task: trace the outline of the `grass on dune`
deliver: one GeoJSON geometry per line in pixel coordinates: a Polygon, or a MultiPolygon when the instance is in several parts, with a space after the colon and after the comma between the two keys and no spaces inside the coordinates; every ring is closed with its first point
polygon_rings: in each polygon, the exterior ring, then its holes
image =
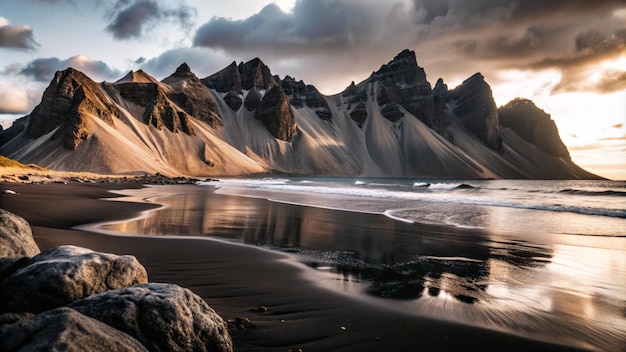
{"type": "Polygon", "coordinates": [[[3,156],[0,156],[0,167],[15,168],[28,169],[32,169],[36,170],[45,171],[46,169],[40,167],[34,164],[31,164],[25,165],[14,160],[3,156]]]}

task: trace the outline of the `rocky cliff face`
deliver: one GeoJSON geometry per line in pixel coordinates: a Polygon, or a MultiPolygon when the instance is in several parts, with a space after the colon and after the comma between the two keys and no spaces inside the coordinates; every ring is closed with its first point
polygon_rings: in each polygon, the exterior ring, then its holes
{"type": "Polygon", "coordinates": [[[298,81],[287,75],[282,81],[276,75],[275,77],[276,81],[279,82],[281,88],[285,94],[289,97],[289,102],[293,107],[298,108],[307,107],[315,110],[316,115],[323,120],[332,120],[332,114],[325,98],[314,86],[305,84],[302,80],[298,81]]]}
{"type": "Polygon", "coordinates": [[[267,90],[276,85],[276,81],[272,75],[270,70],[258,57],[245,63],[238,64],[234,62],[220,71],[201,80],[204,85],[211,89],[215,89],[217,92],[224,93],[231,91],[241,95],[242,90],[250,90],[254,88],[261,90],[267,90]]]}
{"type": "Polygon", "coordinates": [[[262,123],[275,138],[285,141],[291,141],[296,133],[296,129],[295,118],[288,98],[279,86],[275,86],[266,93],[255,112],[254,117],[262,123]]]}
{"type": "Polygon", "coordinates": [[[560,138],[557,127],[554,122],[546,112],[540,109],[531,101],[527,99],[517,98],[498,109],[499,120],[502,127],[509,128],[527,141],[531,143],[541,150],[551,155],[558,157],[562,157],[567,160],[571,160],[568,150],[560,138]]]}
{"type": "Polygon", "coordinates": [[[142,121],[147,124],[153,126],[159,130],[166,128],[170,131],[175,133],[180,131],[190,135],[194,134],[188,115],[181,109],[169,100],[166,91],[157,83],[119,83],[112,86],[108,86],[107,89],[116,89],[123,99],[144,108],[142,117],[142,121]]]}
{"type": "Polygon", "coordinates": [[[413,52],[406,49],[360,84],[351,83],[341,94],[325,97],[315,87],[287,76],[283,79],[272,75],[270,69],[259,59],[237,64],[233,63],[216,74],[199,80],[185,63],[161,82],[142,71],[131,72],[117,82],[97,84],[78,71],[71,69],[58,73],[46,91],[40,105],[19,124],[0,134],[0,153],[22,163],[35,163],[51,169],[108,173],[161,173],[169,175],[236,175],[274,171],[295,174],[320,175],[469,178],[595,178],[572,163],[550,118],[528,101],[517,101],[507,105],[498,112],[489,86],[480,73],[472,76],[451,92],[440,78],[432,89],[413,52]],[[21,133],[19,125],[29,124],[21,133]]]}
{"type": "Polygon", "coordinates": [[[197,118],[215,128],[223,126],[219,113],[216,102],[211,94],[191,70],[187,64],[184,63],[177,68],[174,74],[164,79],[162,82],[167,84],[174,89],[166,95],[172,101],[188,114],[197,118]]]}
{"type": "Polygon", "coordinates": [[[453,137],[448,129],[450,121],[444,109],[440,106],[436,108],[436,100],[440,100],[434,96],[423,68],[418,65],[414,51],[404,50],[391,61],[372,74],[368,81],[378,83],[377,96],[377,101],[383,115],[392,122],[398,120],[404,115],[397,106],[401,106],[428,126],[451,141],[453,137]]]}
{"type": "Polygon", "coordinates": [[[500,134],[497,108],[493,98],[491,89],[480,73],[476,73],[449,93],[449,99],[453,100],[457,103],[454,112],[458,118],[462,121],[465,128],[483,142],[488,147],[497,152],[501,152],[502,148],[502,138],[500,134]]]}
{"type": "Polygon", "coordinates": [[[217,73],[202,79],[201,82],[209,88],[214,89],[219,93],[226,93],[223,98],[226,104],[234,111],[238,111],[243,106],[247,111],[254,112],[254,117],[262,122],[267,129],[275,138],[285,141],[291,141],[295,135],[296,125],[292,105],[296,108],[306,106],[318,108],[320,118],[330,119],[330,112],[323,96],[312,86],[307,86],[302,82],[297,82],[289,77],[282,81],[272,75],[270,70],[260,59],[256,58],[250,61],[238,65],[234,62],[230,65],[217,73]]]}
{"type": "Polygon", "coordinates": [[[61,128],[56,132],[55,136],[63,139],[63,145],[69,149],[75,149],[85,140],[91,137],[92,132],[90,127],[89,116],[94,116],[113,126],[113,120],[121,116],[119,109],[104,95],[98,84],[94,82],[82,73],[71,68],[57,72],[51,83],[45,91],[41,102],[30,115],[30,121],[26,131],[29,138],[37,138],[50,132],[60,126],[61,128]]]}

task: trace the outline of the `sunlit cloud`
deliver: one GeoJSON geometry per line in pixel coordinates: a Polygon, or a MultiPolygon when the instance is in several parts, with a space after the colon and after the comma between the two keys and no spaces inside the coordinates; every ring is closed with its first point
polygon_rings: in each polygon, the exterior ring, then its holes
{"type": "Polygon", "coordinates": [[[87,56],[80,54],[64,60],[55,57],[49,58],[39,58],[32,61],[25,65],[19,72],[22,75],[30,77],[41,82],[47,82],[51,80],[56,71],[64,70],[71,67],[89,75],[93,79],[97,80],[108,79],[112,79],[120,77],[121,73],[120,71],[109,66],[105,62],[98,60],[93,60],[87,56]]]}
{"type": "Polygon", "coordinates": [[[37,101],[41,96],[39,92],[31,91],[25,89],[14,85],[0,82],[0,114],[23,114],[29,112],[36,105],[37,101]]]}

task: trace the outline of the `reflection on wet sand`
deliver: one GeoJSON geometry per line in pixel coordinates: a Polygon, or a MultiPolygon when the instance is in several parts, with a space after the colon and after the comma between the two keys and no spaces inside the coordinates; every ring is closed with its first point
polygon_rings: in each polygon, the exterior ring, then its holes
{"type": "Polygon", "coordinates": [[[626,295],[623,285],[616,284],[615,278],[625,278],[626,264],[621,251],[559,244],[548,238],[504,235],[475,230],[409,224],[389,219],[383,216],[290,205],[255,199],[212,194],[214,189],[205,187],[156,188],[155,195],[171,193],[176,195],[157,200],[167,205],[146,218],[105,226],[112,231],[158,235],[214,236],[299,254],[302,261],[311,267],[327,274],[331,287],[385,298],[380,302],[405,310],[470,324],[486,326],[533,336],[556,336],[565,337],[580,345],[603,350],[619,350],[625,341],[626,321],[623,311],[626,295]]]}

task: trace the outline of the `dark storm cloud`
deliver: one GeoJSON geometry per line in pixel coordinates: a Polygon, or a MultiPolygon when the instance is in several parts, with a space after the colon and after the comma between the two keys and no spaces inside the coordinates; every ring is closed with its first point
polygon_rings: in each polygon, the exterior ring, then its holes
{"type": "Polygon", "coordinates": [[[551,57],[531,64],[530,67],[534,69],[555,68],[565,68],[578,67],[603,60],[609,58],[613,58],[621,54],[626,53],[626,29],[620,29],[612,37],[595,30],[590,30],[584,33],[580,33],[574,38],[575,48],[572,53],[567,53],[560,57],[551,57]]]}
{"type": "Polygon", "coordinates": [[[556,69],[561,72],[561,81],[554,87],[553,92],[570,91],[576,91],[581,89],[592,90],[601,93],[610,93],[626,89],[626,71],[610,68],[603,68],[599,63],[608,60],[617,58],[622,55],[626,55],[626,29],[620,29],[612,35],[605,34],[595,30],[588,30],[575,36],[572,50],[558,57],[549,57],[536,62],[530,63],[529,68],[535,70],[556,69]],[[591,75],[598,77],[593,81],[588,80],[591,75]]]}
{"type": "Polygon", "coordinates": [[[18,72],[22,75],[30,77],[41,82],[47,82],[52,79],[56,71],[64,70],[71,67],[84,73],[94,80],[111,79],[119,77],[121,72],[109,66],[102,61],[96,60],[92,60],[82,55],[78,55],[64,60],[55,57],[49,58],[39,58],[32,61],[18,72]]]}
{"type": "Polygon", "coordinates": [[[488,79],[497,79],[497,75],[489,76],[489,72],[506,69],[543,71],[549,69],[563,72],[564,80],[557,89],[575,90],[581,87],[600,92],[614,91],[622,87],[622,76],[605,75],[597,84],[573,85],[567,77],[589,63],[610,58],[622,51],[621,42],[626,6],[623,0],[472,0],[400,0],[393,2],[366,0],[297,0],[292,12],[285,13],[274,5],[268,5],[258,13],[240,21],[216,17],[203,24],[196,32],[193,41],[194,46],[210,48],[234,55],[252,52],[251,57],[256,56],[286,64],[289,60],[298,59],[301,73],[305,78],[333,69],[337,70],[336,78],[354,76],[360,71],[363,78],[379,65],[388,61],[404,48],[415,49],[419,65],[425,67],[432,81],[440,75],[458,82],[478,71],[487,73],[488,79]],[[624,11],[619,15],[615,12],[620,9],[624,11]],[[600,36],[590,33],[594,29],[600,36]]]}
{"type": "Polygon", "coordinates": [[[165,6],[165,2],[160,2],[156,0],[118,0],[114,6],[111,15],[112,19],[105,30],[111,33],[115,39],[125,40],[141,38],[147,31],[165,22],[168,23],[172,22],[177,24],[186,30],[190,30],[193,26],[196,13],[195,9],[188,6],[183,2],[173,8],[165,6]]]}
{"type": "Polygon", "coordinates": [[[196,33],[193,42],[194,46],[239,50],[246,48],[273,48],[288,54],[304,51],[348,49],[377,39],[374,34],[383,30],[382,25],[385,21],[391,11],[400,11],[397,5],[391,2],[383,4],[372,1],[334,0],[300,0],[295,3],[293,12],[285,13],[277,6],[273,4],[267,5],[258,13],[243,20],[233,20],[215,17],[200,27],[196,33]]]}
{"type": "Polygon", "coordinates": [[[29,26],[21,25],[13,26],[1,17],[0,18],[0,48],[5,48],[27,50],[32,50],[39,46],[34,39],[34,35],[32,30],[29,26]]]}

